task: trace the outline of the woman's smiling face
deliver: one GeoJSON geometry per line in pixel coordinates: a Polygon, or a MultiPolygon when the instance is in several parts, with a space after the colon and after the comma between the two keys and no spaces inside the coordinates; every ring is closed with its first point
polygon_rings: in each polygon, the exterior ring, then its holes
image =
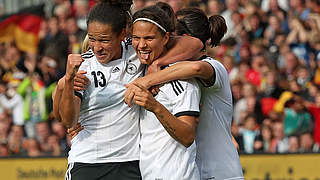
{"type": "Polygon", "coordinates": [[[157,26],[149,22],[143,21],[138,21],[133,24],[132,41],[132,43],[140,60],[142,64],[150,64],[161,55],[169,39],[169,33],[167,33],[163,36],[160,31],[161,31],[157,26]]]}

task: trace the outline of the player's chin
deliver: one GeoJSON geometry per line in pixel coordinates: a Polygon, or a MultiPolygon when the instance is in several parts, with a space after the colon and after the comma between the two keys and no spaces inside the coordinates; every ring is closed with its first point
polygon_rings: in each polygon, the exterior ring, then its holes
{"type": "Polygon", "coordinates": [[[143,64],[148,64],[148,60],[144,59],[140,56],[139,55],[139,59],[142,65],[143,64]]]}
{"type": "Polygon", "coordinates": [[[109,56],[105,55],[102,56],[98,57],[97,58],[97,59],[99,62],[104,64],[109,62],[110,60],[111,62],[111,58],[109,56]]]}

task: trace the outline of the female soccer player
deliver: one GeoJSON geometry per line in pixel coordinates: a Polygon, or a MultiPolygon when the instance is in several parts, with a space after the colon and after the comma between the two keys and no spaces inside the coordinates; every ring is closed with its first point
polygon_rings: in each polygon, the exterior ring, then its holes
{"type": "Polygon", "coordinates": [[[138,122],[139,122],[139,106],[128,108],[123,101],[123,96],[125,89],[125,85],[140,76],[143,68],[137,57],[135,52],[132,46],[127,46],[121,41],[125,38],[126,30],[126,12],[121,8],[104,3],[100,3],[89,12],[87,21],[88,29],[89,45],[91,50],[81,55],[71,54],[68,58],[66,74],[64,80],[63,90],[59,105],[59,112],[63,124],[69,127],[79,121],[83,127],[79,134],[72,139],[72,144],[68,159],[68,170],[66,174],[66,179],[86,180],[89,179],[121,179],[126,180],[137,179],[141,179],[138,162],[139,158],[139,144],[140,138],[138,122]],[[87,77],[91,82],[85,91],[78,91],[74,92],[74,79],[79,69],[85,71],[87,77]]]}
{"type": "MultiPolygon", "coordinates": [[[[138,85],[133,92],[135,104],[145,107],[141,110],[140,117],[140,129],[141,133],[140,150],[140,166],[141,174],[143,179],[183,179],[187,180],[200,178],[197,166],[195,161],[196,149],[194,141],[196,125],[196,118],[199,114],[200,93],[199,88],[195,80],[190,79],[185,81],[178,80],[167,83],[160,87],[160,91],[155,97],[145,88],[138,85]]],[[[151,6],[136,12],[133,17],[132,43],[142,64],[150,65],[157,58],[167,51],[166,46],[168,42],[170,34],[167,29],[172,29],[172,23],[166,13],[157,6],[151,6]]]]}

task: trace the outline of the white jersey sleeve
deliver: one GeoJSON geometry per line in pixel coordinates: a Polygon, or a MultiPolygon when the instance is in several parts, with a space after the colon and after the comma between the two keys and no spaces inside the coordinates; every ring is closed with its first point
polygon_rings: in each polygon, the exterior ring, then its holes
{"type": "Polygon", "coordinates": [[[226,79],[225,75],[227,72],[225,68],[219,61],[215,60],[212,58],[208,56],[201,60],[208,63],[212,66],[212,67],[215,73],[214,72],[213,81],[212,79],[213,84],[208,85],[201,80],[200,81],[204,87],[211,88],[220,89],[224,86],[226,82],[229,82],[229,79],[226,79]]]}
{"type": "Polygon", "coordinates": [[[200,97],[201,95],[198,84],[193,80],[188,80],[184,81],[178,80],[177,80],[167,83],[170,84],[171,89],[168,94],[169,97],[172,101],[173,106],[172,109],[172,114],[176,116],[177,117],[184,115],[195,116],[199,116],[200,109],[199,111],[200,97]]]}

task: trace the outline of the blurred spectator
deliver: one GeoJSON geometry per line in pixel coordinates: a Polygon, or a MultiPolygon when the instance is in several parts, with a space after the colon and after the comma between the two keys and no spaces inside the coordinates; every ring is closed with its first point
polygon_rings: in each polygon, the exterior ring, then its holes
{"type": "Polygon", "coordinates": [[[291,16],[299,17],[300,19],[305,20],[307,19],[310,13],[310,8],[309,10],[306,6],[306,0],[289,0],[289,7],[290,5],[289,13],[291,13],[291,16]]]}
{"type": "Polygon", "coordinates": [[[260,89],[259,95],[258,93],[259,98],[264,98],[268,97],[276,99],[278,99],[283,91],[283,89],[279,86],[278,82],[279,78],[278,79],[277,72],[274,70],[270,70],[266,72],[265,82],[264,83],[260,89]]]}
{"type": "Polygon", "coordinates": [[[293,80],[295,77],[296,70],[300,64],[296,56],[291,52],[287,52],[285,55],[285,66],[281,71],[282,79],[293,80]]]}
{"type": "Polygon", "coordinates": [[[272,136],[272,131],[270,127],[271,126],[266,125],[262,125],[260,129],[260,132],[256,138],[254,142],[254,151],[259,153],[264,152],[270,153],[271,151],[271,142],[273,137],[272,136]]]}
{"type": "Polygon", "coordinates": [[[264,33],[265,27],[264,27],[265,25],[263,24],[261,19],[258,13],[254,13],[248,17],[249,25],[249,32],[248,30],[249,36],[249,40],[251,41],[255,39],[262,38],[264,33]]]}
{"type": "Polygon", "coordinates": [[[52,147],[50,146],[53,144],[50,145],[48,140],[51,133],[47,122],[40,122],[36,124],[36,134],[37,134],[36,138],[39,143],[40,149],[43,152],[50,152],[52,151],[52,147]]]}
{"type": "Polygon", "coordinates": [[[17,125],[13,125],[11,128],[11,130],[8,137],[8,146],[10,151],[12,155],[14,155],[18,156],[23,154],[24,153],[23,144],[24,131],[22,126],[17,125]]]}
{"type": "Polygon", "coordinates": [[[8,140],[8,134],[10,125],[6,118],[6,114],[4,113],[3,112],[0,116],[0,144],[7,144],[8,140]]]}
{"type": "Polygon", "coordinates": [[[66,62],[67,54],[68,54],[69,40],[65,33],[61,30],[60,30],[58,25],[59,21],[57,17],[52,17],[49,19],[48,26],[48,31],[40,40],[38,47],[40,56],[43,56],[52,52],[54,52],[58,60],[58,65],[59,69],[63,72],[65,71],[66,62]]]}
{"type": "Polygon", "coordinates": [[[305,102],[305,104],[312,115],[314,120],[313,133],[313,138],[316,144],[320,145],[320,93],[318,92],[315,97],[315,103],[305,102]]]}
{"type": "Polygon", "coordinates": [[[58,19],[59,23],[59,29],[63,31],[65,31],[68,26],[67,22],[66,24],[67,19],[70,15],[70,11],[69,10],[71,6],[71,4],[69,3],[60,3],[62,4],[58,4],[54,9],[54,17],[55,15],[58,19]]]}
{"type": "Polygon", "coordinates": [[[284,153],[288,151],[289,146],[288,142],[288,138],[284,135],[284,132],[283,123],[279,121],[273,123],[272,128],[273,138],[271,142],[271,152],[276,153],[284,153]]]}
{"type": "Polygon", "coordinates": [[[208,14],[209,18],[210,16],[220,14],[222,8],[220,3],[219,0],[208,0],[207,4],[208,8],[208,14]]]}
{"type": "Polygon", "coordinates": [[[86,22],[86,17],[89,10],[89,5],[87,0],[74,0],[73,4],[75,12],[75,16],[77,20],[77,24],[79,28],[86,31],[87,27],[86,22]]]}
{"type": "Polygon", "coordinates": [[[320,152],[319,149],[319,145],[314,143],[312,136],[312,134],[308,132],[304,132],[306,133],[301,134],[299,138],[300,143],[300,147],[299,151],[302,152],[320,152]]]}
{"type": "Polygon", "coordinates": [[[8,147],[7,144],[3,143],[1,143],[0,146],[0,157],[6,157],[10,156],[10,152],[8,147]]]}
{"type": "Polygon", "coordinates": [[[53,134],[49,136],[48,139],[48,149],[47,151],[48,155],[54,156],[58,156],[62,155],[62,153],[59,143],[59,139],[57,135],[53,134]]]}
{"type": "Polygon", "coordinates": [[[33,73],[31,77],[28,77],[23,80],[19,86],[17,90],[19,94],[21,94],[24,99],[24,112],[25,128],[27,136],[33,138],[35,137],[35,124],[42,121],[46,121],[48,117],[48,114],[46,106],[46,99],[51,99],[51,96],[53,89],[46,89],[42,80],[40,79],[39,74],[35,73],[33,73]]]}
{"type": "Polygon", "coordinates": [[[27,138],[29,139],[25,139],[23,143],[26,150],[27,150],[26,155],[30,157],[36,157],[43,156],[43,154],[40,150],[39,144],[36,139],[32,138],[27,138]]]}
{"type": "Polygon", "coordinates": [[[70,49],[69,51],[73,53],[80,53],[81,51],[82,41],[85,39],[86,33],[87,32],[81,29],[77,26],[76,19],[73,17],[69,17],[66,22],[67,26],[66,27],[66,32],[69,36],[70,49]]]}
{"type": "Polygon", "coordinates": [[[254,151],[254,141],[258,135],[259,133],[260,132],[256,130],[257,125],[256,121],[256,117],[252,114],[248,114],[244,119],[244,124],[243,128],[241,128],[239,132],[241,138],[242,136],[243,140],[243,146],[239,146],[240,151],[242,151],[246,153],[253,153],[254,151]]]}
{"type": "Polygon", "coordinates": [[[237,11],[241,13],[242,9],[240,8],[238,0],[225,0],[226,4],[226,10],[225,10],[220,14],[225,18],[226,22],[228,31],[227,32],[224,37],[224,39],[225,39],[229,37],[232,30],[235,26],[231,18],[233,12],[237,12],[237,11]]]}
{"type": "Polygon", "coordinates": [[[61,152],[63,155],[67,155],[68,152],[70,148],[68,144],[68,138],[67,140],[66,130],[62,123],[57,121],[53,121],[55,122],[52,122],[52,131],[58,138],[59,145],[61,150],[61,152]]]}
{"type": "Polygon", "coordinates": [[[310,114],[305,108],[303,101],[303,99],[299,96],[294,96],[292,99],[287,102],[287,108],[285,108],[284,117],[284,131],[286,136],[295,135],[299,135],[304,132],[312,130],[312,118],[310,114]]]}
{"type": "Polygon", "coordinates": [[[257,123],[260,124],[261,124],[262,118],[261,104],[257,100],[257,96],[256,98],[257,92],[257,91],[256,87],[249,83],[247,83],[243,85],[243,98],[241,99],[235,104],[234,109],[234,123],[238,125],[244,123],[244,119],[247,115],[249,113],[253,113],[257,119],[257,123]]]}
{"type": "Polygon", "coordinates": [[[20,94],[17,93],[16,90],[17,87],[19,82],[10,82],[6,89],[4,89],[0,88],[0,106],[1,106],[7,110],[11,110],[12,114],[13,124],[18,125],[24,125],[23,110],[23,99],[20,94]]]}
{"type": "Polygon", "coordinates": [[[298,153],[299,151],[299,147],[300,147],[299,143],[299,139],[298,136],[289,136],[288,141],[289,146],[288,151],[290,153],[298,153]]]}

